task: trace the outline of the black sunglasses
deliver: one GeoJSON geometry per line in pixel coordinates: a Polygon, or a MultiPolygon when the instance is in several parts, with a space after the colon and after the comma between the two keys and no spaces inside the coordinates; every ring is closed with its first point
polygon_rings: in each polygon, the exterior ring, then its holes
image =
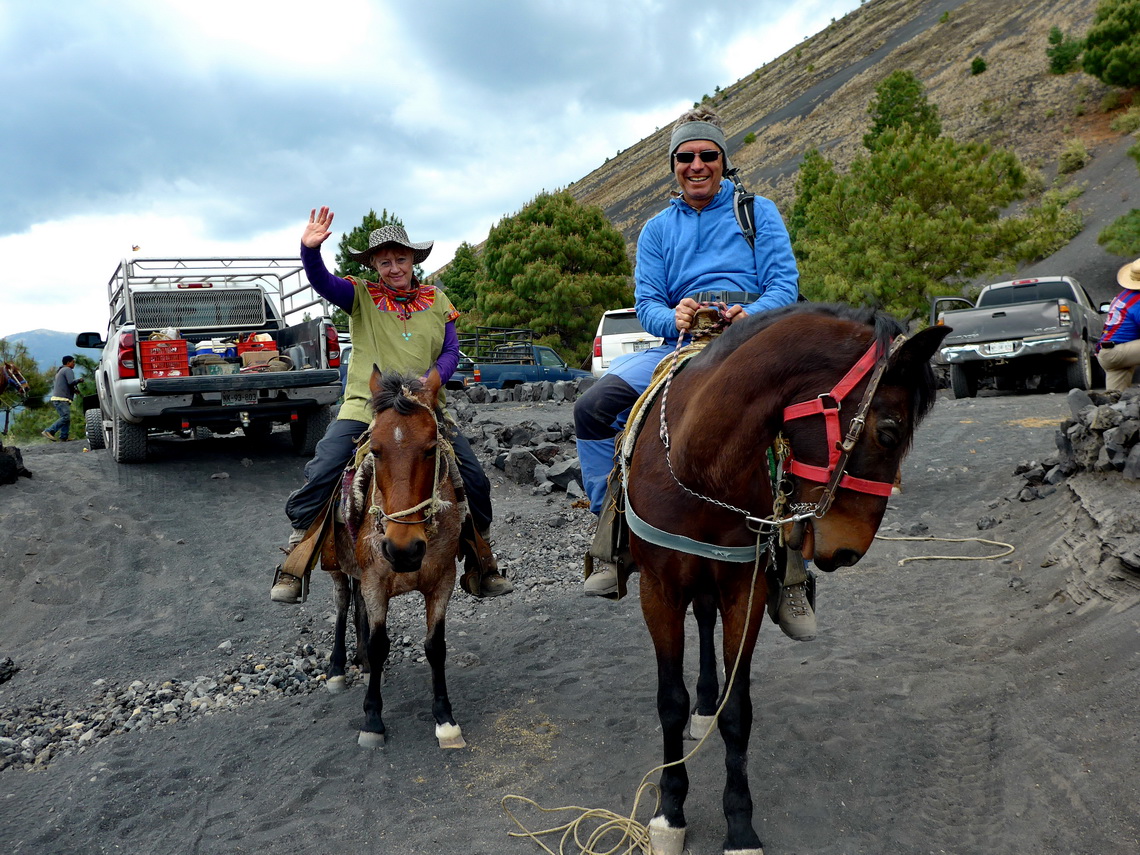
{"type": "MultiPolygon", "coordinates": [[[[717,161],[721,154],[719,149],[703,150],[699,152],[700,160],[704,163],[711,163],[717,161]]],[[[693,163],[698,154],[687,150],[686,152],[678,152],[673,155],[677,162],[684,164],[688,164],[693,163]]]]}

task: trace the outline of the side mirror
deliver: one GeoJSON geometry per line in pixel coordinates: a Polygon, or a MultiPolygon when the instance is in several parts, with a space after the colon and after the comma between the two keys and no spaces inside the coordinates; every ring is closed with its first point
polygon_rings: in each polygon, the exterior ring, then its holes
{"type": "Polygon", "coordinates": [[[106,342],[99,333],[91,332],[85,332],[77,335],[76,342],[76,347],[80,348],[95,349],[101,349],[105,346],[106,342]]]}

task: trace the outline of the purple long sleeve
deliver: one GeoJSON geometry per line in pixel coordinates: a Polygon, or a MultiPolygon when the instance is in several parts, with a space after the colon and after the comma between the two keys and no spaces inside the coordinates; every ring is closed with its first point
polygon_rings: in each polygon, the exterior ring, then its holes
{"type": "Polygon", "coordinates": [[[445,327],[445,337],[440,355],[436,361],[435,366],[443,384],[446,383],[455,371],[460,357],[458,338],[454,322],[448,322],[445,327]]]}
{"type": "Polygon", "coordinates": [[[319,248],[309,248],[302,244],[300,256],[306,275],[311,286],[319,295],[345,311],[351,313],[354,301],[354,289],[352,283],[329,272],[325,265],[319,248]]]}

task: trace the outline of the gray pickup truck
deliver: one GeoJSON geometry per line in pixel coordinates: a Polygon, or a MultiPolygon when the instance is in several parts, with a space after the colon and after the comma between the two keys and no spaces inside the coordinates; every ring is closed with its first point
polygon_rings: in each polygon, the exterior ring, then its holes
{"type": "Polygon", "coordinates": [[[108,448],[117,463],[140,463],[147,459],[150,435],[173,431],[203,437],[240,428],[253,441],[265,441],[276,423],[288,424],[296,453],[309,456],[331,420],[333,406],[341,394],[339,339],[332,323],[324,318],[328,306],[309,289],[299,258],[135,258],[122,261],[108,282],[109,319],[106,337],[92,331],[78,335],[77,347],[103,348],[96,376],[97,393],[84,400],[87,439],[92,449],[108,448]]]}
{"type": "Polygon", "coordinates": [[[1103,328],[1104,318],[1083,287],[1072,277],[1060,276],[1007,281],[984,286],[975,305],[963,297],[940,297],[933,300],[931,322],[950,326],[953,330],[934,357],[935,364],[949,367],[951,387],[956,398],[975,397],[980,380],[991,378],[996,389],[1008,391],[1033,383],[1044,385],[1054,384],[1063,389],[1091,389],[1100,375],[1094,352],[1103,328]],[[970,308],[946,310],[945,305],[963,304],[970,308]]]}

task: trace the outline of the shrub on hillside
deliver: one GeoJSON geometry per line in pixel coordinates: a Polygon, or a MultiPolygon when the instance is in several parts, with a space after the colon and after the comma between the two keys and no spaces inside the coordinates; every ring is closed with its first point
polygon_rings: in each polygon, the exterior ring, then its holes
{"type": "Polygon", "coordinates": [[[1107,251],[1116,255],[1133,257],[1140,254],[1140,209],[1132,209],[1129,213],[1119,218],[1100,232],[1097,239],[1098,244],[1104,246],[1107,251]]]}
{"type": "Polygon", "coordinates": [[[1140,106],[1134,106],[1112,120],[1110,124],[1111,129],[1123,134],[1130,134],[1140,128],[1140,106]]]}
{"type": "Polygon", "coordinates": [[[1084,48],[1083,40],[1075,39],[1065,34],[1055,25],[1050,31],[1048,38],[1050,46],[1045,50],[1049,60],[1050,73],[1060,75],[1065,74],[1077,68],[1080,56],[1084,48]]]}
{"type": "Polygon", "coordinates": [[[971,74],[976,76],[987,70],[987,62],[980,56],[976,56],[971,63],[971,74]]]}
{"type": "Polygon", "coordinates": [[[1097,9],[1093,24],[1086,36],[1083,63],[1084,71],[1111,85],[1132,87],[1140,85],[1140,0],[1102,0],[1097,9]]]}
{"type": "Polygon", "coordinates": [[[1069,174],[1083,168],[1090,160],[1091,156],[1081,139],[1071,139],[1066,142],[1059,159],[1058,169],[1061,174],[1069,174]]]}

